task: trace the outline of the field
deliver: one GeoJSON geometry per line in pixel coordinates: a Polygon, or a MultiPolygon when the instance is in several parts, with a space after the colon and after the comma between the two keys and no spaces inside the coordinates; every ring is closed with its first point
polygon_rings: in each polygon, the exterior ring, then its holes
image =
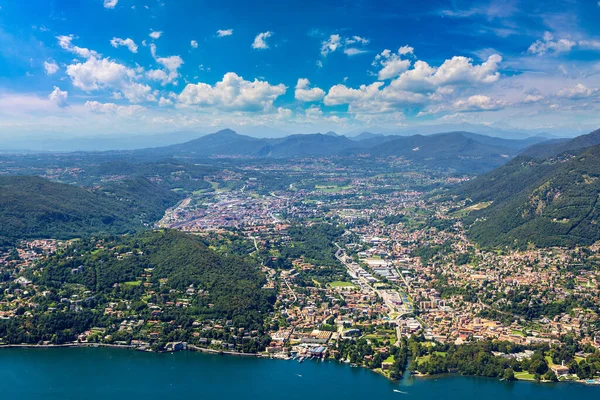
{"type": "Polygon", "coordinates": [[[320,190],[326,193],[335,193],[350,189],[353,187],[351,186],[347,186],[327,185],[316,185],[315,188],[316,189],[320,190]]]}
{"type": "Polygon", "coordinates": [[[461,218],[464,217],[472,212],[472,211],[476,211],[484,209],[490,206],[493,203],[490,201],[486,202],[484,202],[478,203],[452,213],[452,216],[461,218]]]}
{"type": "Polygon", "coordinates": [[[533,381],[534,379],[534,375],[526,371],[521,371],[523,372],[515,372],[514,375],[518,380],[529,380],[533,381]]]}
{"type": "Polygon", "coordinates": [[[336,281],[332,282],[331,282],[328,284],[332,287],[352,287],[356,288],[356,286],[350,282],[336,281]]]}
{"type": "MultiPolygon", "coordinates": [[[[417,365],[421,363],[428,362],[431,356],[430,354],[427,355],[421,356],[417,358],[417,365]]],[[[446,352],[442,352],[436,351],[435,354],[439,356],[445,357],[447,354],[446,352]]]]}

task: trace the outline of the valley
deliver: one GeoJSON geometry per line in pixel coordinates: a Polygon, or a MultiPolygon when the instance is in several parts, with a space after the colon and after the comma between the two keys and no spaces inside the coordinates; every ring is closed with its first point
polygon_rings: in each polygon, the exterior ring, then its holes
{"type": "MultiPolygon", "coordinates": [[[[44,193],[45,214],[33,215],[27,229],[32,237],[5,243],[0,260],[0,339],[4,345],[118,345],[156,352],[193,348],[216,352],[249,353],[275,358],[328,358],[370,368],[392,379],[399,379],[406,370],[425,375],[454,371],[469,375],[552,381],[593,379],[600,370],[598,358],[600,343],[600,263],[598,239],[584,232],[595,220],[599,172],[595,168],[596,147],[575,154],[561,153],[557,162],[533,161],[525,164],[521,155],[486,175],[483,170],[464,172],[453,160],[441,165],[402,156],[301,156],[289,158],[218,156],[195,161],[191,155],[172,154],[179,159],[124,161],[114,154],[95,154],[84,164],[78,155],[44,155],[4,164],[2,180],[34,199],[27,191],[33,183],[57,190],[44,193]],[[559,201],[577,200],[582,212],[551,201],[523,218],[543,219],[567,228],[567,237],[581,231],[572,241],[554,241],[550,229],[535,230],[543,242],[520,228],[509,231],[514,242],[497,233],[494,243],[480,236],[511,225],[497,222],[497,209],[514,216],[514,202],[525,197],[514,191],[515,199],[500,196],[511,189],[492,176],[536,175],[519,181],[524,190],[541,185],[547,193],[560,187],[559,201]],[[67,230],[58,237],[45,221],[63,221],[51,201],[64,193],[73,193],[60,201],[78,210],[86,230],[67,230]],[[116,214],[134,216],[139,222],[108,223],[109,229],[91,222],[101,214],[78,200],[86,197],[116,214]],[[50,160],[56,167],[45,178],[20,178],[12,174],[35,171],[50,160]],[[582,190],[590,193],[588,206],[583,201],[582,190]]],[[[14,218],[17,212],[5,207],[0,218],[14,218]]],[[[34,207],[18,211],[27,216],[34,207]]]]}

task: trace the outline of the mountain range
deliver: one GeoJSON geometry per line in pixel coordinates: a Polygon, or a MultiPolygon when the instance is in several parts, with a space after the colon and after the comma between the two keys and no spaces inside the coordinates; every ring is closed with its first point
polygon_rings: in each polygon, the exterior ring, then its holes
{"type": "Polygon", "coordinates": [[[379,134],[364,133],[356,137],[350,138],[330,132],[325,134],[320,133],[295,135],[274,139],[256,138],[239,134],[231,130],[224,130],[183,143],[162,147],[134,150],[133,155],[144,158],[153,157],[178,157],[186,159],[199,159],[220,156],[237,156],[263,158],[280,158],[367,155],[374,157],[382,157],[397,156],[425,166],[443,167],[452,168],[460,172],[486,171],[503,164],[527,147],[546,140],[543,136],[517,140],[497,138],[466,132],[451,132],[425,136],[421,135],[405,136],[387,136],[379,134]]]}

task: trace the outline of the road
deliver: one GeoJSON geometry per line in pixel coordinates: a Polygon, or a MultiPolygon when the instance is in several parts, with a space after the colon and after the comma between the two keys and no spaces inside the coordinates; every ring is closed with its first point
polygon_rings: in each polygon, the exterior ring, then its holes
{"type": "MultiPolygon", "coordinates": [[[[384,302],[384,303],[390,311],[388,318],[396,323],[396,329],[397,343],[399,343],[402,336],[400,326],[402,317],[413,312],[414,308],[407,295],[402,290],[398,290],[398,292],[402,298],[403,304],[401,307],[397,308],[390,305],[384,302]],[[398,314],[394,319],[394,314],[398,314]]],[[[382,292],[371,285],[366,278],[360,276],[346,260],[347,256],[344,250],[336,243],[334,243],[338,250],[335,255],[338,260],[345,266],[351,276],[356,277],[362,289],[367,291],[376,293],[380,298],[384,298],[382,292]]],[[[408,287],[409,287],[401,273],[400,275],[408,287]]]]}

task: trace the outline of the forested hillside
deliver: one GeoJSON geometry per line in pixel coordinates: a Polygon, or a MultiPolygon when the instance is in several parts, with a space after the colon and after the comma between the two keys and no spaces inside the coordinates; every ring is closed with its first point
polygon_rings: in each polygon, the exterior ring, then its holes
{"type": "Polygon", "coordinates": [[[472,212],[464,221],[469,225],[470,236],[482,245],[497,246],[525,247],[530,244],[542,247],[547,246],[562,246],[589,245],[600,239],[600,230],[597,225],[600,220],[600,209],[598,199],[600,192],[600,146],[592,146],[576,156],[567,155],[540,160],[520,156],[507,165],[468,183],[459,189],[460,195],[472,200],[473,204],[492,202],[490,206],[481,210],[472,212]]]}
{"type": "MultiPolygon", "coordinates": [[[[82,284],[92,291],[107,293],[113,292],[115,284],[138,281],[140,276],[147,274],[149,283],[158,285],[162,279],[164,287],[184,291],[191,285],[197,289],[205,290],[208,295],[200,300],[193,312],[212,318],[244,319],[243,325],[262,325],[262,317],[259,313],[268,311],[272,299],[260,288],[266,281],[256,262],[251,259],[234,256],[223,256],[210,249],[197,237],[176,231],[151,231],[132,237],[120,237],[105,241],[99,249],[90,246],[89,241],[70,247],[67,252],[52,257],[40,266],[43,270],[39,283],[50,286],[59,286],[70,283],[82,284]],[[73,274],[72,269],[81,267],[81,272],[73,274]]],[[[140,295],[145,291],[140,287],[140,295]]],[[[132,293],[135,298],[139,295],[132,293]]]]}
{"type": "Polygon", "coordinates": [[[118,184],[109,185],[96,191],[54,182],[37,177],[25,176],[0,176],[0,245],[13,244],[16,240],[35,238],[53,238],[64,239],[91,234],[124,233],[138,230],[160,218],[164,210],[178,201],[179,196],[169,190],[163,189],[144,179],[129,180],[118,184]]]}
{"type": "MultiPolygon", "coordinates": [[[[9,343],[36,343],[43,340],[58,343],[74,340],[75,335],[95,327],[112,332],[113,340],[130,341],[135,338],[148,335],[148,331],[160,333],[159,349],[166,341],[177,340],[192,341],[192,324],[199,321],[228,323],[234,328],[264,333],[264,319],[269,313],[275,300],[275,291],[262,289],[266,281],[257,261],[250,257],[223,255],[211,249],[198,237],[176,231],[163,230],[108,238],[79,240],[39,263],[27,276],[35,285],[65,294],[75,295],[77,306],[65,308],[57,296],[41,297],[38,309],[43,311],[28,319],[16,318],[0,321],[0,335],[9,343]],[[141,327],[142,332],[115,331],[123,317],[127,318],[148,320],[148,326],[141,327]]],[[[253,352],[263,348],[268,341],[268,337],[256,333],[243,339],[244,351],[253,352]]],[[[226,333],[214,333],[219,339],[243,342],[227,329],[226,333]]],[[[212,333],[204,332],[209,338],[212,333]]]]}
{"type": "Polygon", "coordinates": [[[524,150],[523,155],[539,159],[544,159],[559,155],[568,152],[572,154],[577,154],[592,146],[600,145],[600,130],[597,130],[588,134],[579,136],[569,140],[556,140],[545,143],[536,144],[524,150]]]}

